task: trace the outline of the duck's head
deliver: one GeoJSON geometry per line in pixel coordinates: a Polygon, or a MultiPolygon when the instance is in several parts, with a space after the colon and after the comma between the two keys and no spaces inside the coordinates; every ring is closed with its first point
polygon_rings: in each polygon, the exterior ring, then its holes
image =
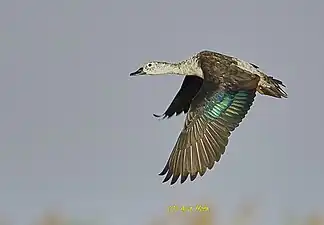
{"type": "Polygon", "coordinates": [[[170,69],[171,69],[171,67],[169,63],[164,62],[152,61],[153,62],[149,62],[139,68],[137,71],[130,73],[130,76],[147,75],[161,75],[166,74],[172,72],[170,69]]]}

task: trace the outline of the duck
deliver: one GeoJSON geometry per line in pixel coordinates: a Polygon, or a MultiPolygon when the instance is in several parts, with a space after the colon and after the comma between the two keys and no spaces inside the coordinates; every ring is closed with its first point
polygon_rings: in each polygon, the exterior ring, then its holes
{"type": "Polygon", "coordinates": [[[177,139],[166,163],[159,175],[164,177],[162,183],[170,181],[170,185],[175,184],[180,178],[180,184],[184,183],[190,176],[190,181],[194,181],[198,174],[202,177],[207,170],[211,170],[214,166],[222,157],[229,142],[230,135],[239,126],[250,110],[257,94],[268,96],[275,98],[288,98],[288,93],[283,89],[286,87],[282,81],[266,74],[257,65],[226,54],[208,50],[203,50],[184,60],[174,63],[163,61],[153,61],[143,64],[135,71],[130,73],[131,77],[138,76],[175,75],[185,76],[180,88],[171,102],[163,114],[152,114],[156,117],[163,119],[184,113],[186,115],[183,127],[177,139]]]}

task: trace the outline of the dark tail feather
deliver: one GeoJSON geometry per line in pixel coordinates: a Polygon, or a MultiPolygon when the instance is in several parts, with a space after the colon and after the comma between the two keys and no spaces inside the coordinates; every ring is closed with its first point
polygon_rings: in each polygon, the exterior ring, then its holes
{"type": "Polygon", "coordinates": [[[258,92],[262,94],[267,95],[278,98],[287,98],[288,96],[288,94],[284,91],[282,87],[286,87],[283,83],[283,82],[270,76],[267,76],[265,80],[266,85],[261,84],[258,88],[258,92]]]}

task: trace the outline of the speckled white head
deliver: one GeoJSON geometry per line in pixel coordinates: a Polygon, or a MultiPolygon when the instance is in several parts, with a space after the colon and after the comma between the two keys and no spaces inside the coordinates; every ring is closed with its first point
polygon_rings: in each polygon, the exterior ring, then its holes
{"type": "Polygon", "coordinates": [[[167,74],[186,75],[184,76],[191,75],[198,76],[202,77],[202,73],[201,69],[198,65],[197,61],[191,58],[178,63],[173,63],[154,61],[149,62],[145,64],[136,71],[131,73],[130,76],[145,75],[163,75],[167,74]]]}
{"type": "Polygon", "coordinates": [[[165,62],[152,61],[147,63],[142,66],[143,70],[143,74],[144,73],[148,75],[161,75],[171,73],[173,72],[172,64],[165,62]]]}

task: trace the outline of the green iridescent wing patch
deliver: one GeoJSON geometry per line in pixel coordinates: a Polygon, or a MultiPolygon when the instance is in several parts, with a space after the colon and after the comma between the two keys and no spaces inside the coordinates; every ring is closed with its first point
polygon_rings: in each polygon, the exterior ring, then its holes
{"type": "Polygon", "coordinates": [[[229,127],[231,131],[236,128],[245,116],[247,112],[250,108],[253,103],[255,96],[255,91],[251,91],[241,90],[242,91],[230,92],[218,92],[213,96],[209,100],[206,104],[204,108],[204,116],[207,119],[212,121],[218,119],[218,118],[224,120],[229,127]]]}

